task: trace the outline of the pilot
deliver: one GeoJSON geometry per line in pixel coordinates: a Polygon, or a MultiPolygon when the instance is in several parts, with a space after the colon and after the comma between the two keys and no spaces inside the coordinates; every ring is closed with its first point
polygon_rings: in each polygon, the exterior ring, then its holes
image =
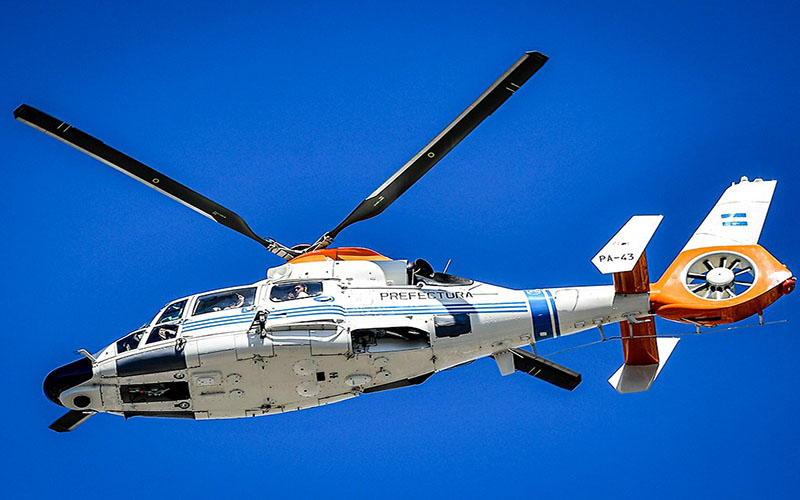
{"type": "Polygon", "coordinates": [[[244,306],[245,301],[245,297],[242,294],[236,293],[236,302],[229,305],[224,308],[225,310],[237,308],[244,306]]]}
{"type": "Polygon", "coordinates": [[[292,294],[293,298],[305,298],[309,297],[307,290],[306,285],[302,284],[297,284],[294,288],[294,293],[292,294]]]}
{"type": "MultiPolygon", "coordinates": [[[[159,336],[158,341],[170,339],[175,337],[177,332],[170,329],[162,327],[159,327],[157,332],[158,336],[159,336]]],[[[150,343],[153,340],[149,340],[150,343]]]]}

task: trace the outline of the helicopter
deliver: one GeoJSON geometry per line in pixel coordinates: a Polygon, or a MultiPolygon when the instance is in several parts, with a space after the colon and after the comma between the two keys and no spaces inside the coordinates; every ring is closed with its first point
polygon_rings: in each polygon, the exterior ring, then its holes
{"type": "Polygon", "coordinates": [[[60,140],[256,242],[286,262],[267,270],[267,279],[178,298],[165,305],[151,320],[95,353],[80,349],[81,358],[49,372],[42,385],[47,399],[69,410],[49,427],[56,432],[69,432],[101,411],[125,417],[158,417],[203,420],[273,415],[330,404],[371,393],[421,384],[435,373],[491,356],[504,376],[519,371],[569,391],[581,384],[581,374],[537,354],[537,343],[597,328],[605,340],[621,340],[624,362],[608,381],[620,393],[648,391],[669,359],[679,339],[656,335],[655,317],[702,327],[733,323],[757,314],[794,289],[796,277],[758,242],[777,181],[743,178],[729,186],[661,278],[651,284],[644,250],[664,217],[660,215],[634,215],[591,260],[601,273],[612,275],[613,285],[514,290],[437,271],[425,260],[392,259],[368,248],[330,246],[338,234],[351,225],[381,214],[519,89],[549,60],[534,50],[525,53],[453,121],[338,224],[311,243],[288,246],[255,233],[238,214],[76,128],[29,105],[20,105],[13,113],[18,120],[60,140]],[[607,338],[602,327],[618,322],[620,336],[607,338]]]}

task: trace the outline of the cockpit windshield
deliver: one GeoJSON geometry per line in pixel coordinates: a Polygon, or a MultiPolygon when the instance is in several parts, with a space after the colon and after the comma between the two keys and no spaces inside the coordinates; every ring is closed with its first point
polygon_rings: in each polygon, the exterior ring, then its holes
{"type": "Polygon", "coordinates": [[[172,321],[179,319],[182,315],[185,306],[188,300],[186,299],[173,303],[167,306],[162,314],[157,321],[156,325],[162,324],[167,322],[172,321]]]}
{"type": "Polygon", "coordinates": [[[121,353],[136,349],[140,342],[144,333],[144,330],[138,330],[127,335],[121,339],[116,342],[117,352],[121,353]]]}
{"type": "Polygon", "coordinates": [[[178,329],[178,325],[165,325],[163,326],[157,326],[152,329],[145,343],[145,344],[149,344],[154,342],[158,342],[164,340],[174,339],[177,335],[178,329]]]}

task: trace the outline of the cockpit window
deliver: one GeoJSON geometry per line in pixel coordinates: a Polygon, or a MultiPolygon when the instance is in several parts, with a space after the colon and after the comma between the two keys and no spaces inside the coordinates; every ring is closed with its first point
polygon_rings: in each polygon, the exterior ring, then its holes
{"type": "Polygon", "coordinates": [[[274,286],[271,291],[270,298],[273,301],[282,301],[306,298],[322,295],[322,282],[302,282],[291,284],[274,286]]]}
{"type": "Polygon", "coordinates": [[[253,287],[212,293],[199,297],[194,313],[195,316],[212,312],[247,307],[252,306],[254,303],[256,288],[253,287]]]}
{"type": "Polygon", "coordinates": [[[436,272],[431,277],[416,275],[414,284],[420,283],[420,282],[431,285],[457,285],[464,286],[474,284],[473,280],[444,273],[436,272]]]}
{"type": "Polygon", "coordinates": [[[149,334],[145,344],[149,344],[154,342],[158,342],[164,340],[174,339],[177,335],[178,327],[177,325],[165,325],[161,326],[155,326],[149,334]]]}
{"type": "Polygon", "coordinates": [[[408,274],[409,278],[408,283],[414,285],[421,283],[432,285],[459,285],[463,286],[472,284],[473,280],[468,279],[440,272],[435,272],[433,268],[428,262],[423,259],[416,259],[414,262],[408,265],[408,274]]]}
{"type": "Polygon", "coordinates": [[[182,315],[185,306],[188,300],[186,299],[173,303],[166,307],[162,315],[161,315],[156,323],[156,325],[179,319],[182,315]]]}
{"type": "Polygon", "coordinates": [[[144,333],[144,330],[140,330],[129,334],[116,342],[117,350],[118,353],[121,353],[136,349],[137,348],[144,333]]]}

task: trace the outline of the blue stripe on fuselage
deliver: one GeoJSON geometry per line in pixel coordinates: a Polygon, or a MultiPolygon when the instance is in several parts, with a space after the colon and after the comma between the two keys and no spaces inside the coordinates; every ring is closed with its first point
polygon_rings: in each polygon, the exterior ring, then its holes
{"type": "Polygon", "coordinates": [[[544,292],[548,300],[549,305],[551,309],[551,314],[553,322],[555,329],[555,335],[560,336],[561,334],[558,316],[558,312],[556,306],[554,298],[549,290],[545,290],[544,292]]]}
{"type": "Polygon", "coordinates": [[[553,325],[551,310],[548,302],[553,300],[547,296],[542,290],[525,290],[524,292],[528,300],[532,321],[532,325],[534,334],[533,341],[538,341],[556,337],[553,325]]]}
{"type": "MultiPolygon", "coordinates": [[[[300,318],[311,316],[343,316],[347,317],[370,316],[392,316],[450,314],[498,314],[527,313],[526,303],[522,301],[513,302],[484,302],[478,303],[450,302],[427,304],[372,306],[348,308],[335,304],[319,304],[274,310],[269,312],[269,317],[276,320],[300,318]]],[[[184,332],[251,322],[255,315],[255,311],[242,314],[236,314],[213,318],[187,321],[184,327],[184,332]]]]}

